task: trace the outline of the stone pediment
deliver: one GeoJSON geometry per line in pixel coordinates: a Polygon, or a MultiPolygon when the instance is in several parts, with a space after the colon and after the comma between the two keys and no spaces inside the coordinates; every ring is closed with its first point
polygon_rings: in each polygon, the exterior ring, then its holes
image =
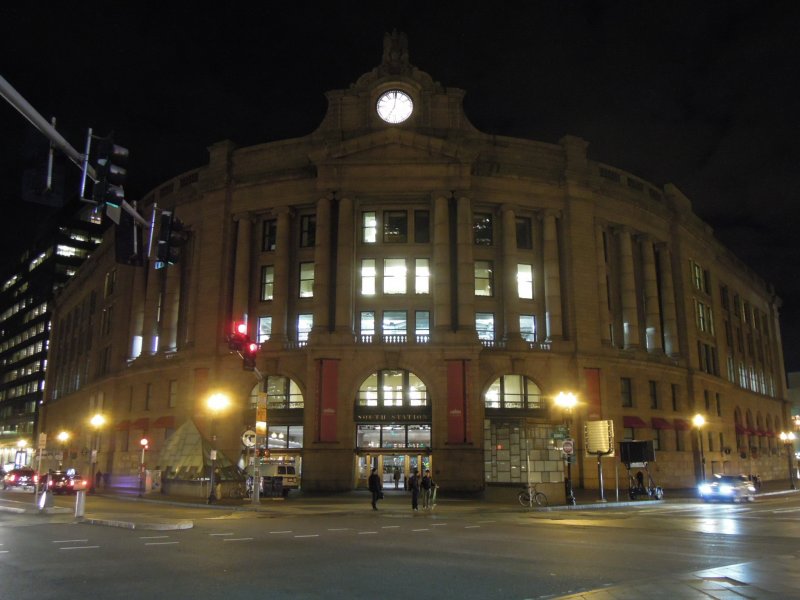
{"type": "Polygon", "coordinates": [[[335,144],[328,144],[324,147],[310,153],[309,158],[317,166],[346,163],[353,164],[402,163],[449,164],[453,163],[471,165],[477,157],[477,151],[468,150],[464,146],[442,139],[397,128],[388,128],[381,131],[374,132],[335,144]]]}

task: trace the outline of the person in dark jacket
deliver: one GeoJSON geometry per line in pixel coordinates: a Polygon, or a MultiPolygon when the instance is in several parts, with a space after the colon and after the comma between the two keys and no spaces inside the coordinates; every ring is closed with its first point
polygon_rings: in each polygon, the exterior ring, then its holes
{"type": "Polygon", "coordinates": [[[411,492],[412,500],[412,511],[418,511],[418,501],[420,489],[420,481],[418,471],[414,470],[411,476],[408,481],[408,487],[411,492]]]}
{"type": "Polygon", "coordinates": [[[377,472],[377,468],[373,468],[368,479],[368,486],[372,496],[372,506],[373,510],[378,510],[377,506],[377,502],[380,498],[382,487],[382,483],[380,477],[377,472]]]}
{"type": "Polygon", "coordinates": [[[432,494],[435,486],[429,468],[424,474],[420,481],[423,504],[423,509],[432,509],[432,494]]]}

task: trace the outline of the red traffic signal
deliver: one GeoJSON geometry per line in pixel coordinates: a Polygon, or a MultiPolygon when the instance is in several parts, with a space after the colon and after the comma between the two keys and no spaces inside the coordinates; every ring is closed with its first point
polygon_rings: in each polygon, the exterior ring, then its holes
{"type": "Polygon", "coordinates": [[[247,333],[247,324],[243,322],[235,322],[233,325],[233,333],[229,334],[228,339],[229,349],[233,352],[241,352],[245,349],[246,345],[250,343],[250,339],[247,333]]]}
{"type": "Polygon", "coordinates": [[[259,348],[259,344],[255,342],[249,341],[245,345],[242,353],[243,363],[243,368],[246,370],[254,370],[256,365],[256,358],[259,348]]]}

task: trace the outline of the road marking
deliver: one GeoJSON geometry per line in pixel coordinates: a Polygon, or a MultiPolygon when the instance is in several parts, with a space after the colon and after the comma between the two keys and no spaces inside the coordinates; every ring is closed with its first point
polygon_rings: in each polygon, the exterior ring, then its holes
{"type": "Polygon", "coordinates": [[[0,554],[5,553],[9,553],[9,551],[5,550],[0,550],[0,554]]]}
{"type": "Polygon", "coordinates": [[[223,540],[224,542],[239,541],[249,541],[255,539],[251,537],[247,537],[245,538],[228,538],[223,540]]]}
{"type": "Polygon", "coordinates": [[[74,539],[70,540],[54,540],[50,542],[52,543],[73,543],[84,542],[88,542],[88,539],[74,539]]]}
{"type": "Polygon", "coordinates": [[[442,526],[446,526],[448,524],[446,523],[435,523],[431,525],[433,526],[432,527],[442,526]]]}
{"type": "Polygon", "coordinates": [[[281,534],[292,533],[292,530],[285,530],[283,531],[274,531],[268,532],[271,534],[281,534]]]}
{"type": "Polygon", "coordinates": [[[95,545],[91,546],[84,546],[62,547],[58,549],[60,550],[69,550],[88,549],[96,549],[100,547],[101,546],[95,545]]]}
{"type": "Polygon", "coordinates": [[[167,535],[161,535],[159,536],[140,536],[139,540],[140,539],[144,540],[149,539],[162,539],[170,537],[167,535]]]}
{"type": "Polygon", "coordinates": [[[170,541],[168,542],[149,542],[145,543],[146,546],[155,545],[171,545],[178,544],[181,542],[175,541],[170,541]]]}
{"type": "Polygon", "coordinates": [[[233,535],[233,532],[228,532],[226,533],[214,533],[208,534],[211,536],[229,536],[233,535]]]}
{"type": "Polygon", "coordinates": [[[473,528],[479,528],[482,526],[478,525],[473,525],[469,526],[467,526],[463,527],[466,529],[473,528]]]}
{"type": "Polygon", "coordinates": [[[319,537],[319,534],[305,534],[303,535],[296,535],[293,537],[298,538],[308,538],[319,537]]]}
{"type": "Polygon", "coordinates": [[[430,529],[428,528],[423,528],[419,529],[412,529],[412,532],[419,532],[426,531],[430,531],[430,529]]]}
{"type": "Polygon", "coordinates": [[[328,531],[347,531],[350,529],[348,528],[329,528],[328,531]]]}
{"type": "Polygon", "coordinates": [[[480,523],[493,523],[496,521],[494,520],[481,520],[476,522],[480,523]]]}
{"type": "Polygon", "coordinates": [[[363,532],[358,532],[358,535],[363,535],[376,534],[379,532],[375,531],[361,531],[363,532]]]}
{"type": "Polygon", "coordinates": [[[380,528],[385,529],[389,529],[398,528],[401,526],[395,525],[392,525],[388,526],[383,526],[380,528]]]}

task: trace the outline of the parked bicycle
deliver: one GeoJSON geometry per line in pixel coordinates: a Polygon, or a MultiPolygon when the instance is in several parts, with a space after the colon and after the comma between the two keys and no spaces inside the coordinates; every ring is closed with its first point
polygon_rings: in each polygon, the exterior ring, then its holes
{"type": "Polygon", "coordinates": [[[547,496],[542,492],[537,490],[537,484],[534,483],[528,486],[521,491],[518,496],[518,500],[522,506],[533,507],[534,505],[541,506],[548,506],[548,501],[547,496]]]}

